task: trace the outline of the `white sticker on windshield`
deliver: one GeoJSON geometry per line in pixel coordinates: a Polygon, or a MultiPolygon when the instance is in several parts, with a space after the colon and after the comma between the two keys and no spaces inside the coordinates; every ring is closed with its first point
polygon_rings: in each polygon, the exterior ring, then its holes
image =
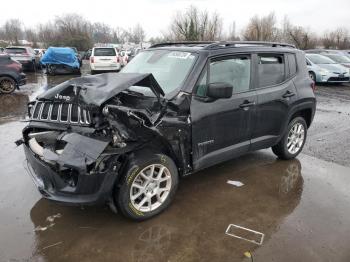
{"type": "Polygon", "coordinates": [[[175,52],[171,52],[168,56],[170,58],[186,59],[191,55],[191,53],[185,52],[173,51],[175,52]]]}

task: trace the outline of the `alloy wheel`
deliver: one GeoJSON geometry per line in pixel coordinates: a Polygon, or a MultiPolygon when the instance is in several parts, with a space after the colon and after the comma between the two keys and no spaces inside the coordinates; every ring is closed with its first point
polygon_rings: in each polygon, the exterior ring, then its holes
{"type": "Polygon", "coordinates": [[[9,79],[5,78],[6,79],[1,80],[0,85],[0,91],[2,91],[4,93],[8,93],[12,92],[15,88],[14,82],[9,79]]]}
{"type": "Polygon", "coordinates": [[[153,164],[144,168],[135,178],[131,186],[130,191],[130,199],[131,203],[136,210],[143,212],[149,212],[153,211],[162,205],[169,195],[171,187],[172,181],[170,172],[167,167],[161,164],[153,164]]]}
{"type": "Polygon", "coordinates": [[[294,155],[295,154],[302,148],[305,138],[305,129],[303,125],[301,123],[297,122],[292,127],[289,132],[287,140],[287,148],[289,153],[294,155]]]}

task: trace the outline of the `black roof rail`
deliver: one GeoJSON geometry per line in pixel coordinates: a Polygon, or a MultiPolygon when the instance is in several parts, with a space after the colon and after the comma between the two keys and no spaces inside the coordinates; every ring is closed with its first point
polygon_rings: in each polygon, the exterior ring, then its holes
{"type": "Polygon", "coordinates": [[[239,45],[250,45],[254,46],[261,45],[259,46],[279,47],[283,47],[296,48],[295,45],[286,43],[273,42],[259,41],[180,41],[178,42],[167,42],[155,44],[150,47],[150,48],[154,48],[170,46],[186,46],[193,47],[197,46],[202,47],[207,50],[211,49],[220,48],[235,47],[239,45]]]}
{"type": "Polygon", "coordinates": [[[149,48],[153,48],[169,46],[204,46],[215,43],[217,42],[213,41],[180,41],[178,42],[166,42],[155,44],[149,47],[149,48]]]}
{"type": "Polygon", "coordinates": [[[275,42],[255,41],[218,41],[220,42],[215,42],[211,44],[209,44],[203,49],[213,49],[217,48],[234,47],[238,45],[251,45],[255,46],[257,45],[275,47],[285,47],[296,48],[295,45],[284,43],[275,42]]]}

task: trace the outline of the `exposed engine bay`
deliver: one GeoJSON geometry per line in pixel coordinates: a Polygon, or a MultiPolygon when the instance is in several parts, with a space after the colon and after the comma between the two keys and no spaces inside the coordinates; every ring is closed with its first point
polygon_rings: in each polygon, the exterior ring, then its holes
{"type": "MultiPolygon", "coordinates": [[[[152,74],[138,74],[118,73],[83,77],[70,80],[55,87],[37,98],[34,102],[29,104],[29,124],[23,129],[23,139],[17,143],[24,143],[27,160],[30,162],[34,179],[39,179],[43,191],[57,199],[58,194],[74,193],[94,195],[102,188],[102,183],[106,183],[104,176],[109,177],[112,184],[118,179],[118,172],[126,161],[137,151],[145,147],[162,151],[173,157],[177,163],[180,173],[185,174],[191,172],[190,122],[188,94],[179,94],[183,99],[176,99],[182,104],[174,104],[164,98],[164,94],[152,74]],[[128,89],[131,86],[139,86],[148,87],[153,93],[150,97],[128,89]],[[87,179],[94,181],[87,186],[81,184],[87,179]],[[99,177],[99,182],[95,183],[94,177],[99,177]],[[48,176],[48,169],[52,174],[48,176]]],[[[108,187],[103,189],[107,192],[112,189],[108,187]]],[[[86,202],[91,202],[89,198],[86,202]]]]}

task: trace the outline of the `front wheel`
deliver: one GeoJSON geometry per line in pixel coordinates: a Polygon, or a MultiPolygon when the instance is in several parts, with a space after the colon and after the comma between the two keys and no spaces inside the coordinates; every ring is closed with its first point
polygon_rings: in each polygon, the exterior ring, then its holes
{"type": "Polygon", "coordinates": [[[178,184],[178,172],[175,163],[167,156],[163,154],[142,154],[131,161],[125,171],[125,173],[115,195],[115,201],[119,209],[123,215],[134,220],[142,221],[152,217],[160,213],[169,206],[174,197],[178,184]]]}
{"type": "Polygon", "coordinates": [[[15,91],[16,87],[16,83],[15,80],[9,77],[0,77],[0,93],[9,94],[15,91]]]}
{"type": "Polygon", "coordinates": [[[307,134],[307,125],[303,117],[295,117],[289,124],[286,132],[279,143],[272,147],[272,151],[280,158],[286,160],[294,158],[301,152],[305,143],[307,134]]]}
{"type": "Polygon", "coordinates": [[[315,73],[310,71],[309,73],[309,77],[312,78],[310,79],[316,83],[316,77],[315,73]]]}

